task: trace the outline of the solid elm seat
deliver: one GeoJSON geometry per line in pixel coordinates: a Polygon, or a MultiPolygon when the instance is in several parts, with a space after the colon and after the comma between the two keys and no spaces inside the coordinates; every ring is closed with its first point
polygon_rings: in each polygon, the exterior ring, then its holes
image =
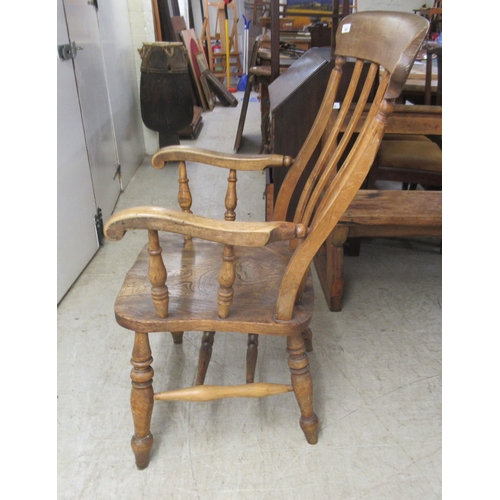
{"type": "Polygon", "coordinates": [[[183,235],[166,233],[161,235],[159,240],[164,260],[175,273],[169,273],[167,282],[169,293],[168,318],[159,318],[151,299],[151,286],[148,276],[149,257],[147,244],[143,249],[127,275],[115,304],[116,321],[123,327],[137,331],[154,332],[178,332],[199,329],[206,331],[231,332],[240,329],[250,332],[258,331],[262,334],[287,335],[301,333],[306,329],[311,319],[313,306],[312,283],[309,274],[303,300],[296,310],[292,322],[277,322],[275,316],[275,301],[279,290],[280,280],[289,262],[291,255],[288,249],[288,242],[273,242],[262,248],[238,247],[233,250],[237,264],[235,276],[233,301],[246,306],[233,309],[231,315],[222,322],[213,301],[219,287],[218,276],[221,266],[221,255],[224,248],[223,244],[195,238],[185,242],[183,235]],[[181,293],[186,289],[193,293],[181,293]]]}
{"type": "Polygon", "coordinates": [[[331,311],[340,311],[344,286],[343,271],[343,263],[344,255],[343,246],[348,237],[419,237],[442,236],[442,191],[436,191],[364,190],[360,190],[326,241],[314,260],[317,272],[320,279],[324,294],[331,311]]]}

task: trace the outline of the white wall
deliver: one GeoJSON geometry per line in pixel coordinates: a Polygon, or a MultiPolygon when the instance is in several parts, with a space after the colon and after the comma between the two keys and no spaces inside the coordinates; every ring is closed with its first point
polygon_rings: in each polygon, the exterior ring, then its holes
{"type": "MultiPolygon", "coordinates": [[[[134,54],[134,60],[136,69],[137,83],[137,87],[139,90],[140,80],[140,73],[141,59],[137,50],[142,47],[143,42],[154,42],[155,40],[152,6],[151,0],[128,0],[128,5],[131,28],[132,42],[135,49],[134,54]]],[[[158,137],[158,133],[147,128],[143,125],[145,148],[147,154],[152,154],[156,152],[159,146],[158,137]]]]}
{"type": "Polygon", "coordinates": [[[425,2],[428,5],[432,5],[432,0],[427,1],[423,0],[358,0],[358,11],[379,10],[385,10],[409,12],[411,13],[414,9],[420,8],[425,2]]]}

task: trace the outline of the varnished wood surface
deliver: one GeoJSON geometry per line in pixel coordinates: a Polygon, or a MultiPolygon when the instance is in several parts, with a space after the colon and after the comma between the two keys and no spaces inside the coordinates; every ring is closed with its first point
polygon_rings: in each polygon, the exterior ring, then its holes
{"type": "Polygon", "coordinates": [[[235,264],[236,280],[234,284],[233,306],[227,319],[220,319],[217,315],[217,299],[218,281],[223,245],[196,239],[186,242],[181,235],[165,234],[159,239],[168,276],[169,304],[169,317],[159,319],[151,299],[151,286],[147,274],[149,256],[145,247],[127,275],[115,305],[115,312],[118,323],[128,329],[145,332],[178,331],[215,331],[283,335],[299,333],[306,329],[311,318],[313,306],[313,292],[311,279],[309,275],[301,304],[297,306],[291,322],[280,322],[275,319],[275,308],[280,282],[290,258],[287,243],[274,243],[262,248],[235,247],[235,264]]]}
{"type": "MultiPolygon", "coordinates": [[[[438,135],[442,134],[442,106],[418,105],[410,105],[396,104],[393,113],[390,115],[385,132],[387,134],[409,134],[438,135]]],[[[356,127],[355,132],[360,132],[367,116],[367,111],[365,111],[356,127]]],[[[338,110],[333,110],[329,127],[334,123],[338,114],[338,110]]],[[[350,110],[348,116],[354,111],[350,110]]],[[[346,130],[342,127],[342,131],[346,130]]]]}
{"type": "Polygon", "coordinates": [[[209,150],[180,145],[181,146],[172,146],[161,149],[153,155],[152,164],[155,168],[159,169],[163,168],[166,162],[175,161],[187,161],[200,163],[229,169],[251,171],[256,171],[263,170],[268,167],[290,166],[292,159],[288,156],[274,154],[264,155],[238,155],[221,153],[209,150]]]}
{"type": "MultiPolygon", "coordinates": [[[[240,157],[181,147],[163,148],[153,158],[153,166],[161,169],[167,161],[180,161],[179,212],[152,207],[138,207],[117,213],[106,225],[105,232],[110,239],[121,239],[128,229],[146,229],[150,243],[143,250],[127,275],[115,303],[116,320],[125,328],[136,332],[132,361],[132,404],[135,432],[132,443],[138,467],[146,467],[153,440],[149,429],[154,400],[174,399],[200,401],[223,397],[248,396],[262,397],[293,390],[300,412],[300,424],[308,443],[315,444],[318,439],[318,419],[313,409],[313,388],[307,353],[311,348],[311,333],[308,328],[312,315],[314,301],[310,264],[326,238],[340,242],[347,232],[338,222],[355,197],[373,162],[394,104],[427,30],[428,23],[420,17],[403,13],[371,12],[351,15],[342,20],[337,35],[335,67],[319,114],[295,162],[282,155],[240,157]],[[203,384],[211,352],[215,332],[232,332],[245,334],[286,336],[291,385],[263,383],[221,387],[199,385],[195,387],[152,394],[152,357],[148,339],[149,332],[169,332],[178,340],[182,331],[204,331],[197,382],[203,384]],[[261,170],[265,166],[292,165],[278,196],[273,223],[240,223],[236,221],[236,170],[261,170]],[[195,216],[190,213],[191,199],[184,164],[188,160],[230,169],[224,222],[195,216]],[[339,116],[329,133],[325,133],[347,56],[358,58],[339,116]],[[385,67],[362,130],[354,137],[354,131],[366,105],[379,68],[377,62],[385,67]],[[318,145],[323,147],[304,191],[297,183],[318,145]],[[300,191],[300,207],[292,223],[283,222],[295,189],[300,191]],[[340,131],[359,84],[363,87],[345,132],[339,140],[340,131]],[[360,80],[365,60],[369,61],[365,83],[360,80]],[[332,238],[336,231],[343,233],[337,238],[332,238]],[[343,165],[334,176],[339,162],[343,165]]],[[[246,381],[253,379],[257,351],[255,337],[250,337],[246,381]]]]}
{"type": "Polygon", "coordinates": [[[392,74],[391,81],[386,95],[388,99],[398,98],[408,77],[423,39],[428,29],[428,23],[422,23],[418,16],[407,15],[403,16],[396,12],[392,13],[381,11],[369,11],[356,13],[358,22],[352,24],[350,15],[343,19],[339,26],[339,32],[337,36],[335,53],[371,61],[378,63],[392,74]],[[360,48],[358,39],[371,40],[377,40],[381,43],[366,43],[360,48]],[[412,41],[408,39],[409,32],[416,35],[412,41]]]}
{"type": "Polygon", "coordinates": [[[442,220],[442,191],[367,190],[360,190],[339,221],[339,225],[382,225],[429,226],[441,226],[442,220]]]}
{"type": "Polygon", "coordinates": [[[195,387],[169,391],[154,394],[154,400],[171,401],[180,401],[203,402],[225,398],[238,397],[251,397],[258,398],[281,394],[293,391],[293,385],[265,383],[253,383],[233,386],[218,386],[200,385],[195,387]]]}
{"type": "Polygon", "coordinates": [[[285,222],[240,222],[215,220],[210,218],[198,216],[187,212],[180,212],[160,207],[146,206],[121,210],[112,216],[105,225],[105,233],[107,238],[114,240],[122,239],[127,230],[138,229],[144,229],[160,231],[167,231],[205,239],[211,241],[224,243],[229,245],[264,246],[273,242],[305,237],[307,230],[304,225],[285,222]]]}

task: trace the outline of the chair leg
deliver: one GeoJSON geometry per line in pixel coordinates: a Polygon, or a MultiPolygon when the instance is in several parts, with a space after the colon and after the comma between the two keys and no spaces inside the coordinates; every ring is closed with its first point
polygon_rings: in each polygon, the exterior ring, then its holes
{"type": "Polygon", "coordinates": [[[287,338],[287,351],[289,355],[288,362],[291,374],[291,380],[295,395],[301,412],[300,425],[309,444],[316,444],[318,439],[318,419],[313,410],[313,393],[312,378],[309,370],[308,359],[303,338],[301,334],[297,334],[287,338]]]}
{"type": "Polygon", "coordinates": [[[214,338],[215,332],[211,331],[207,331],[203,333],[202,342],[199,353],[198,370],[195,385],[203,385],[212,354],[212,347],[214,342],[214,338]]]}
{"type": "Polygon", "coordinates": [[[234,153],[237,153],[240,147],[246,116],[251,92],[254,81],[254,75],[250,75],[248,79],[246,88],[245,89],[241,112],[237,130],[237,133],[234,146],[234,153]]]}
{"type": "Polygon", "coordinates": [[[302,332],[302,336],[304,340],[306,352],[312,352],[313,350],[312,337],[312,332],[310,328],[308,328],[302,332]]]}
{"type": "Polygon", "coordinates": [[[258,354],[258,334],[249,334],[247,343],[246,366],[246,383],[253,383],[255,376],[256,365],[258,354]]]}
{"type": "Polygon", "coordinates": [[[183,342],[183,333],[185,332],[171,332],[172,337],[174,342],[174,344],[182,344],[183,342]]]}
{"type": "Polygon", "coordinates": [[[150,425],[154,399],[154,395],[152,385],[152,381],[154,372],[151,366],[153,360],[149,343],[148,333],[142,333],[136,332],[131,362],[133,366],[131,373],[132,384],[131,399],[131,406],[134,424],[134,434],[132,438],[131,445],[135,456],[136,464],[138,469],[143,469],[147,467],[149,463],[149,457],[153,442],[153,437],[150,431],[150,425]]]}
{"type": "Polygon", "coordinates": [[[343,272],[344,266],[344,244],[346,241],[348,236],[349,228],[344,226],[336,226],[332,234],[331,243],[327,248],[327,262],[328,276],[331,276],[329,308],[332,311],[341,311],[341,307],[344,288],[344,276],[343,272]]]}

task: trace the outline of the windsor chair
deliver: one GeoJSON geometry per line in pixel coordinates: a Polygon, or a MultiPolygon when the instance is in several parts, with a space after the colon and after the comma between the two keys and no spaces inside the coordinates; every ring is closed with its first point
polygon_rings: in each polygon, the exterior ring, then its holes
{"type": "Polygon", "coordinates": [[[154,401],[205,401],[230,397],[262,397],[293,392],[300,410],[300,425],[309,444],[316,444],[318,437],[318,419],[313,410],[313,386],[306,352],[312,350],[312,335],[308,327],[313,313],[313,291],[310,267],[312,259],[351,202],[364,180],[376,154],[387,121],[428,28],[428,22],[421,17],[404,13],[371,11],[353,14],[344,18],[338,27],[336,45],[336,60],[320,111],[301,150],[295,159],[277,154],[247,156],[224,154],[182,146],[169,146],[158,151],[152,158],[152,165],[159,170],[169,161],[179,162],[179,211],[156,207],[136,207],[117,212],[106,222],[105,233],[110,240],[120,240],[128,230],[146,230],[148,243],[127,275],[115,303],[115,319],[123,327],[134,332],[131,405],[135,431],[131,441],[138,469],[147,467],[153,442],[150,424],[154,401]],[[199,331],[202,338],[195,386],[154,393],[152,359],[149,336],[152,332],[171,332],[175,343],[181,343],[184,331],[199,331]],[[242,170],[259,171],[272,166],[289,169],[277,198],[272,222],[239,222],[235,220],[237,171],[242,170]],[[249,335],[245,383],[226,386],[204,385],[210,359],[215,332],[230,332],[249,335]],[[186,162],[196,162],[227,169],[229,173],[223,221],[191,214],[192,195],[189,187],[186,162]],[[259,335],[273,335],[285,338],[292,383],[254,382],[259,335]],[[328,125],[346,58],[356,61],[351,83],[335,123],[323,144],[323,149],[302,193],[293,221],[286,221],[285,216],[295,186],[328,125]],[[377,92],[362,128],[349,153],[345,154],[380,67],[384,68],[377,92]],[[340,134],[366,61],[371,63],[355,108],[341,138],[340,134]]]}

